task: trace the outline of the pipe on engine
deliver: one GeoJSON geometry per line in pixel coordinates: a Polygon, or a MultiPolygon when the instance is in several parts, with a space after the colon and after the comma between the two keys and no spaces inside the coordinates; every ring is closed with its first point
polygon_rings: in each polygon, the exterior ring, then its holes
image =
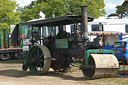
{"type": "Polygon", "coordinates": [[[86,45],[88,40],[88,23],[87,10],[87,6],[81,6],[81,10],[82,18],[82,23],[81,24],[83,32],[83,37],[84,45],[86,45]]]}

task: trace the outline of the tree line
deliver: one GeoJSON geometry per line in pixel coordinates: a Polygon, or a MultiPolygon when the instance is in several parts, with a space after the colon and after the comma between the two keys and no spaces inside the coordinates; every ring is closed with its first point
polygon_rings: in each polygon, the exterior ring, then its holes
{"type": "Polygon", "coordinates": [[[88,6],[88,15],[93,17],[96,18],[97,18],[101,16],[105,16],[106,13],[104,7],[105,7],[104,0],[40,0],[32,1],[29,5],[22,7],[21,7],[17,5],[15,0],[0,0],[0,29],[6,29],[10,30],[9,29],[10,24],[16,24],[21,22],[25,22],[29,20],[41,18],[42,17],[38,14],[41,12],[43,12],[46,16],[46,18],[50,18],[54,17],[63,16],[67,14],[80,15],[81,13],[81,12],[80,6],[86,6],[84,5],[88,6]]]}
{"type": "Polygon", "coordinates": [[[108,17],[113,16],[118,16],[120,18],[124,18],[128,17],[128,0],[126,0],[121,4],[123,5],[118,5],[116,8],[116,12],[109,15],[108,16],[108,17]]]}

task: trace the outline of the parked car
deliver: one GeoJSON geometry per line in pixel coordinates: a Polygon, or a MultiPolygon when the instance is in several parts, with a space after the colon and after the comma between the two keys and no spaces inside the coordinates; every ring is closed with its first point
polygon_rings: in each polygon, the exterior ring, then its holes
{"type": "Polygon", "coordinates": [[[112,46],[113,45],[108,45],[101,48],[104,49],[110,50],[112,46]]]}
{"type": "Polygon", "coordinates": [[[123,61],[127,63],[125,64],[128,64],[128,40],[119,40],[121,41],[117,41],[112,45],[111,50],[113,50],[115,53],[115,55],[119,61],[123,61]]]}

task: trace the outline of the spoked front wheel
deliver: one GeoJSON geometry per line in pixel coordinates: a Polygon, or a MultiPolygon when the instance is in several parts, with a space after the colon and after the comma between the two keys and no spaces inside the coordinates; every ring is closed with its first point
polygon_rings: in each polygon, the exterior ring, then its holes
{"type": "Polygon", "coordinates": [[[51,55],[47,47],[45,46],[38,45],[34,45],[34,47],[33,45],[29,51],[28,56],[28,61],[33,62],[29,65],[29,69],[31,73],[35,75],[44,74],[48,71],[51,65],[51,55]]]}

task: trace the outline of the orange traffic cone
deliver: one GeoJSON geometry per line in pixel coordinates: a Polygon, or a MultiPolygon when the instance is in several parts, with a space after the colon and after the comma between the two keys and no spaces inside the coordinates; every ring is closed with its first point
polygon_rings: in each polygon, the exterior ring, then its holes
{"type": "Polygon", "coordinates": [[[123,71],[122,75],[126,75],[127,73],[125,65],[125,63],[123,63],[123,71]]]}

